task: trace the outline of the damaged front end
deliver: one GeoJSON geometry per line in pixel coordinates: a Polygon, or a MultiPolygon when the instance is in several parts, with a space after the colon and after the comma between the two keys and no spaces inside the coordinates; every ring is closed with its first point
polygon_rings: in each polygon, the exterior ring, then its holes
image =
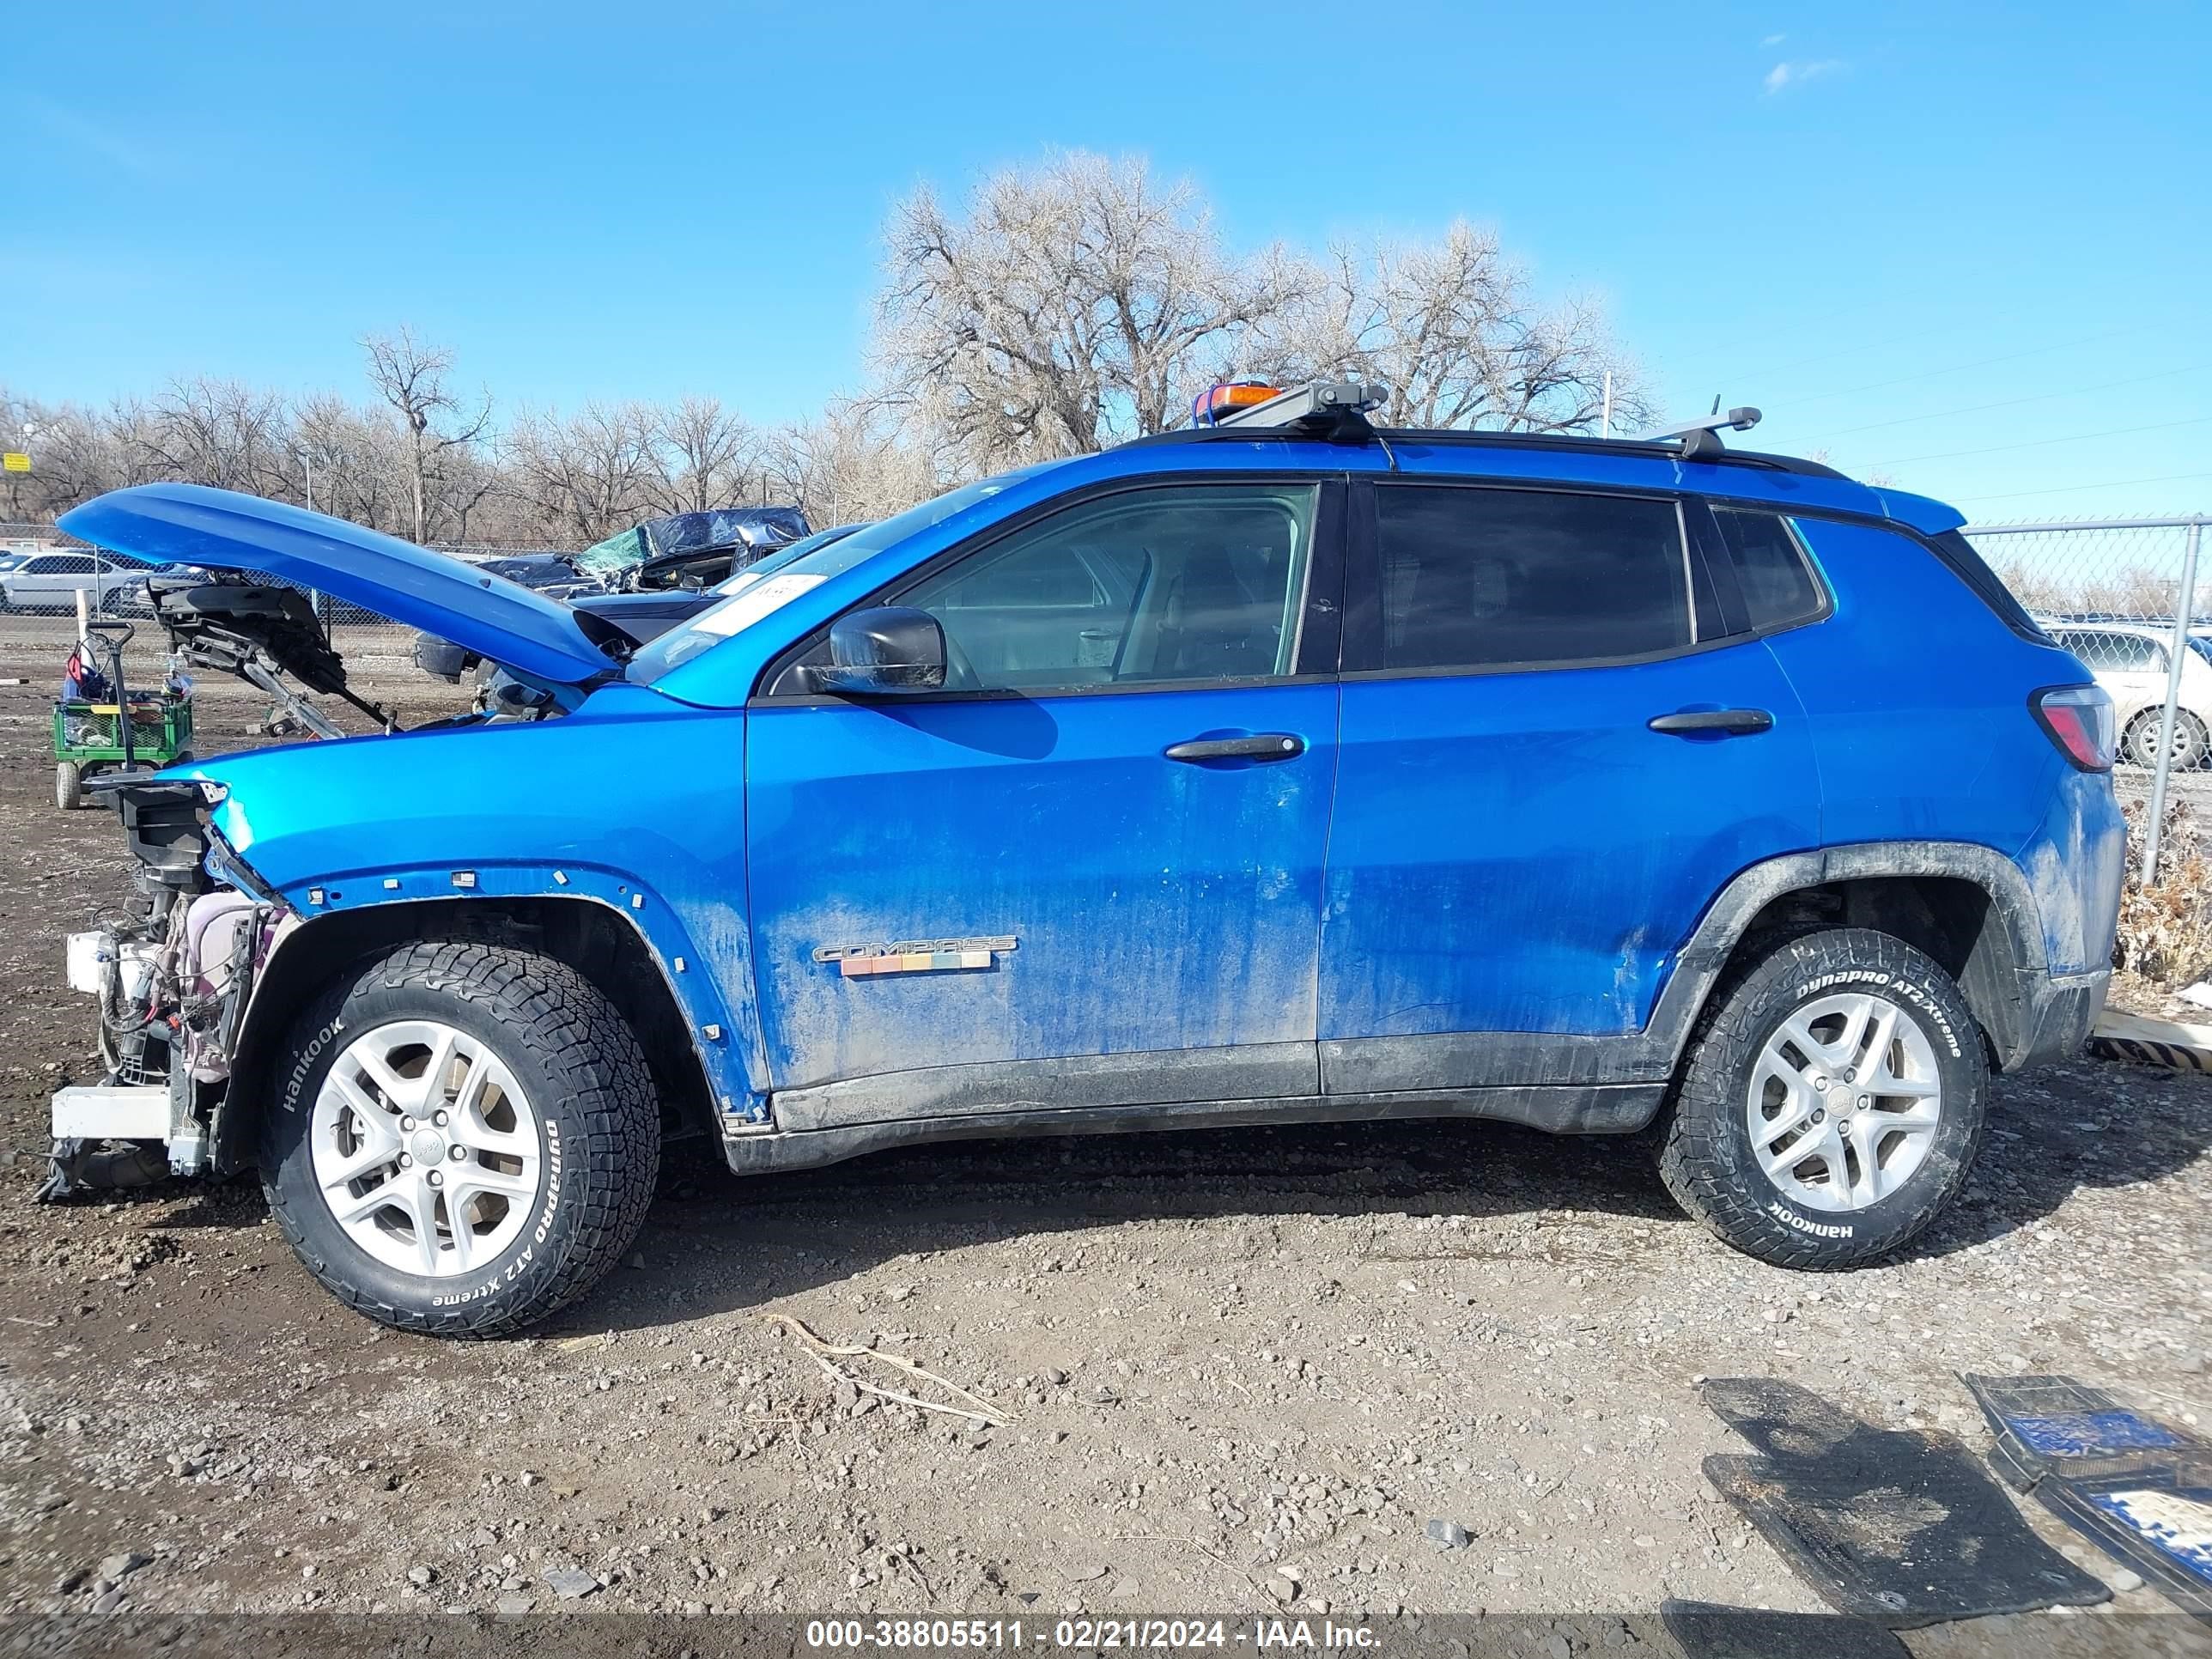
{"type": "Polygon", "coordinates": [[[206,1172],[218,1138],[236,1042],[262,966],[297,917],[244,866],[210,822],[210,808],[222,799],[222,787],[198,780],[125,775],[88,786],[116,805],[137,866],[121,917],[67,939],[68,983],[96,999],[103,1081],[62,1088],[52,1098],[53,1167],[38,1196],[54,1200],[84,1189],[144,1185],[167,1175],[206,1172]]]}

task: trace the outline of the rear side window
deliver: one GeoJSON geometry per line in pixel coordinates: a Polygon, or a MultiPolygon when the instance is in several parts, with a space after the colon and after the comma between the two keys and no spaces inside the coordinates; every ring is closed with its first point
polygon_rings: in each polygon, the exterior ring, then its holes
{"type": "Polygon", "coordinates": [[[1673,501],[1551,492],[1407,484],[1377,488],[1376,506],[1381,577],[1379,667],[1386,670],[1485,669],[1634,658],[1683,648],[1692,643],[1688,565],[1678,510],[1673,501]]]}
{"type": "Polygon", "coordinates": [[[1750,627],[1756,631],[1780,629],[1814,618],[1825,609],[1825,597],[1789,523],[1779,514],[1715,506],[1714,515],[1737,578],[1750,627]]]}

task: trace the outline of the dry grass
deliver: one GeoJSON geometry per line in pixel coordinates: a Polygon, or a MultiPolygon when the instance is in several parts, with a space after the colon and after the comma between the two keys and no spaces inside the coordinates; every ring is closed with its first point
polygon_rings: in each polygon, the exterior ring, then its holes
{"type": "Polygon", "coordinates": [[[2212,973],[2212,837],[2185,801],[2170,800],[2166,810],[2157,884],[2142,885],[2141,863],[2148,818],[2148,805],[2135,800],[2124,804],[2129,828],[2125,873],[2114,959],[2116,966],[2153,983],[2171,988],[2191,983],[2212,973]]]}

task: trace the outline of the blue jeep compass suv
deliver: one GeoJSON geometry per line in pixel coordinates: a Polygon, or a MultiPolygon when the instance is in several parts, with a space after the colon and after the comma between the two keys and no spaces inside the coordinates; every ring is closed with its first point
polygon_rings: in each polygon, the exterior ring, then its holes
{"type": "Polygon", "coordinates": [[[515,1330],[577,1296],[629,1247],[670,1131],[708,1131],[738,1171],[770,1171],[942,1137],[1462,1114],[1580,1133],[1654,1130],[1665,1182],[1686,1210],[1739,1249],[1790,1267],[1843,1268],[1895,1251],[1960,1192],[1982,1136],[1990,1075],[2073,1052],[2104,995],[2123,866],[2108,701],[1995,580],[1939,503],[1851,482],[1820,465],[1721,447],[1755,411],[1634,442],[1370,427],[1371,389],[1333,383],[1285,393],[1217,387],[1190,428],[979,482],[759,572],[651,641],[458,562],[320,515],[206,488],[152,484],[100,497],[62,522],[100,546],[334,593],[482,654],[514,680],[494,716],[204,760],[112,790],[141,866],[129,918],[72,943],[73,981],[100,996],[110,1079],[57,1097],[58,1168],[110,1141],[161,1142],[177,1171],[259,1170],[276,1218],[322,1283],[376,1319],[460,1335],[515,1330]]]}

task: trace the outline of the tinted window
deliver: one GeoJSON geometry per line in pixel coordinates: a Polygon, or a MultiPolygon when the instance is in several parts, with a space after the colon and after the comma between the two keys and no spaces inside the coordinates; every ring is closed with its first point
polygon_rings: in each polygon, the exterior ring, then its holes
{"type": "Polygon", "coordinates": [[[1105,497],[1060,512],[925,578],[889,601],[928,611],[944,625],[951,662],[948,689],[1035,690],[1155,682],[1266,678],[1291,672],[1317,492],[1312,486],[1218,485],[1144,490],[1105,497]]]}
{"type": "Polygon", "coordinates": [[[1377,490],[1383,669],[1486,667],[1631,657],[1686,647],[1692,641],[1685,552],[1677,511],[1673,502],[1558,493],[1408,485],[1377,490]]]}
{"type": "Polygon", "coordinates": [[[1738,580],[1750,627],[1755,629],[1779,628],[1813,618],[1823,609],[1824,596],[1788,522],[1778,514],[1716,507],[1714,513],[1738,580]]]}

